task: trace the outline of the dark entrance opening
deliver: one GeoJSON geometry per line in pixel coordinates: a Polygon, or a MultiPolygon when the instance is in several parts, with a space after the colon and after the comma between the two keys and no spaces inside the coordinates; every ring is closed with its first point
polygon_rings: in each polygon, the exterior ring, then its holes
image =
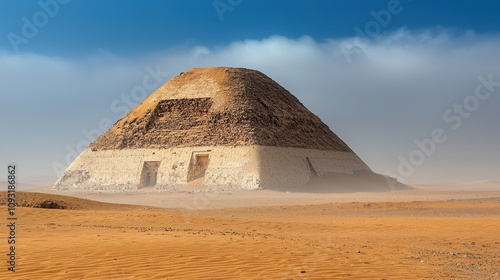
{"type": "Polygon", "coordinates": [[[209,155],[205,154],[199,154],[194,156],[194,159],[191,160],[191,162],[188,174],[188,182],[205,176],[205,173],[208,168],[209,162],[209,155]]]}
{"type": "Polygon", "coordinates": [[[148,161],[144,162],[143,167],[141,174],[141,187],[146,187],[155,186],[157,182],[158,172],[158,170],[160,163],[159,161],[148,161]]]}

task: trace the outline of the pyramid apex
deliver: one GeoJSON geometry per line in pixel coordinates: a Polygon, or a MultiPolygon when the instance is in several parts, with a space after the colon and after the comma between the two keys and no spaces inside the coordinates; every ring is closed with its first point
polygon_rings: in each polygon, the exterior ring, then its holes
{"type": "Polygon", "coordinates": [[[104,150],[130,148],[163,148],[209,146],[247,146],[252,145],[282,147],[305,148],[351,152],[352,150],[315,115],[311,112],[294,96],[290,92],[266,75],[258,71],[244,68],[222,67],[211,67],[209,68],[193,68],[184,72],[173,78],[154,92],[91,145],[92,150],[104,150]]]}

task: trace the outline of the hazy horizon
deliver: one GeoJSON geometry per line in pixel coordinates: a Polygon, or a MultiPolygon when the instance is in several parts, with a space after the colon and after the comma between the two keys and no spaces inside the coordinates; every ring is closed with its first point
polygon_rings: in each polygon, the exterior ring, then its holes
{"type": "Polygon", "coordinates": [[[162,84],[182,72],[194,67],[229,66],[256,69],[269,76],[291,92],[310,110],[317,115],[376,172],[394,176],[407,183],[444,182],[500,181],[500,133],[497,122],[500,118],[500,36],[499,4],[494,1],[482,1],[460,5],[452,1],[365,1],[339,2],[319,1],[313,6],[304,1],[275,2],[249,1],[216,2],[157,1],[141,2],[128,1],[120,6],[116,2],[47,0],[39,2],[3,1],[0,33],[5,35],[0,40],[0,93],[2,97],[0,131],[0,165],[19,164],[19,179],[55,178],[89,142],[97,137],[162,84]]]}

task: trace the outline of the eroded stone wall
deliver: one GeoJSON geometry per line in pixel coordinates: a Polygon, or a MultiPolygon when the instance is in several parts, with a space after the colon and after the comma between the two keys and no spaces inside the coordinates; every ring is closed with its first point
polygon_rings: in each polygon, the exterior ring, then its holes
{"type": "Polygon", "coordinates": [[[88,148],[76,159],[64,173],[53,188],[60,190],[104,190],[117,191],[136,190],[141,188],[141,173],[145,162],[159,162],[156,189],[170,191],[179,190],[188,183],[188,175],[189,169],[197,155],[209,155],[209,165],[204,177],[203,183],[206,189],[215,191],[222,190],[270,188],[288,186],[292,187],[306,184],[313,175],[320,176],[331,172],[344,173],[351,173],[355,170],[370,170],[353,152],[325,151],[309,149],[286,148],[259,146],[221,147],[217,146],[211,147],[199,147],[163,149],[130,149],[93,151],[88,148]]]}
{"type": "Polygon", "coordinates": [[[342,173],[351,174],[357,170],[371,170],[354,152],[328,151],[309,149],[283,148],[260,146],[257,150],[259,166],[259,173],[260,183],[268,188],[295,187],[302,186],[308,183],[312,175],[321,176],[330,173],[342,173]]]}
{"type": "Polygon", "coordinates": [[[352,152],[350,148],[317,116],[310,111],[291,93],[267,76],[257,71],[247,69],[218,67],[205,69],[192,69],[172,79],[153,93],[91,144],[91,150],[139,149],[217,146],[261,146],[284,147],[352,152]]]}

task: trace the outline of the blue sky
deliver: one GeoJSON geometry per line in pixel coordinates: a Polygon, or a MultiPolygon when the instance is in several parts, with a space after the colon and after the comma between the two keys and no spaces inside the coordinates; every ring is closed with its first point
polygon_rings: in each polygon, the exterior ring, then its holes
{"type": "MultiPolygon", "coordinates": [[[[25,172],[26,178],[54,177],[101,131],[101,123],[114,123],[128,110],[140,102],[145,95],[137,94],[144,76],[159,71],[157,86],[188,68],[222,65],[252,68],[262,71],[291,91],[312,111],[318,115],[377,172],[393,175],[410,182],[500,180],[500,132],[497,121],[500,117],[500,88],[484,86],[483,80],[500,81],[500,3],[496,1],[429,1],[421,0],[333,1],[209,0],[205,1],[59,0],[26,1],[2,0],[0,4],[0,127],[0,165],[16,161],[25,172]],[[416,143],[425,143],[435,129],[442,129],[447,136],[444,143],[436,143],[430,154],[416,143]],[[487,98],[481,99],[474,95],[478,86],[491,91],[487,98]],[[456,106],[465,106],[472,110],[460,113],[456,106]],[[413,157],[414,164],[402,166],[413,157]]],[[[155,89],[144,89],[148,94],[155,89]]]]}
{"type": "MultiPolygon", "coordinates": [[[[213,0],[177,1],[148,0],[144,1],[130,0],[115,1],[109,0],[73,0],[61,6],[58,15],[49,19],[49,23],[40,30],[40,34],[29,43],[20,47],[20,51],[71,57],[91,54],[100,48],[117,54],[132,55],[174,47],[180,48],[201,44],[213,47],[244,39],[260,39],[275,35],[297,38],[306,34],[319,41],[330,38],[351,37],[356,35],[353,27],[358,26],[362,29],[367,22],[374,20],[369,11],[379,11],[388,7],[389,0],[314,1],[298,0],[279,0],[275,1],[261,0],[233,0],[237,5],[224,13],[222,22],[215,9],[213,0]]],[[[461,31],[470,29],[478,33],[495,33],[500,30],[499,1],[439,1],[423,0],[419,1],[401,0],[399,5],[402,9],[401,13],[393,16],[389,25],[383,28],[383,32],[389,32],[404,27],[414,30],[433,28],[440,26],[461,31]]],[[[1,35],[14,32],[20,33],[23,17],[30,19],[40,8],[36,1],[0,0],[1,35]]],[[[9,50],[10,43],[6,36],[2,36],[1,46],[9,50]]],[[[231,1],[221,0],[220,2],[230,5],[231,1]]]]}

